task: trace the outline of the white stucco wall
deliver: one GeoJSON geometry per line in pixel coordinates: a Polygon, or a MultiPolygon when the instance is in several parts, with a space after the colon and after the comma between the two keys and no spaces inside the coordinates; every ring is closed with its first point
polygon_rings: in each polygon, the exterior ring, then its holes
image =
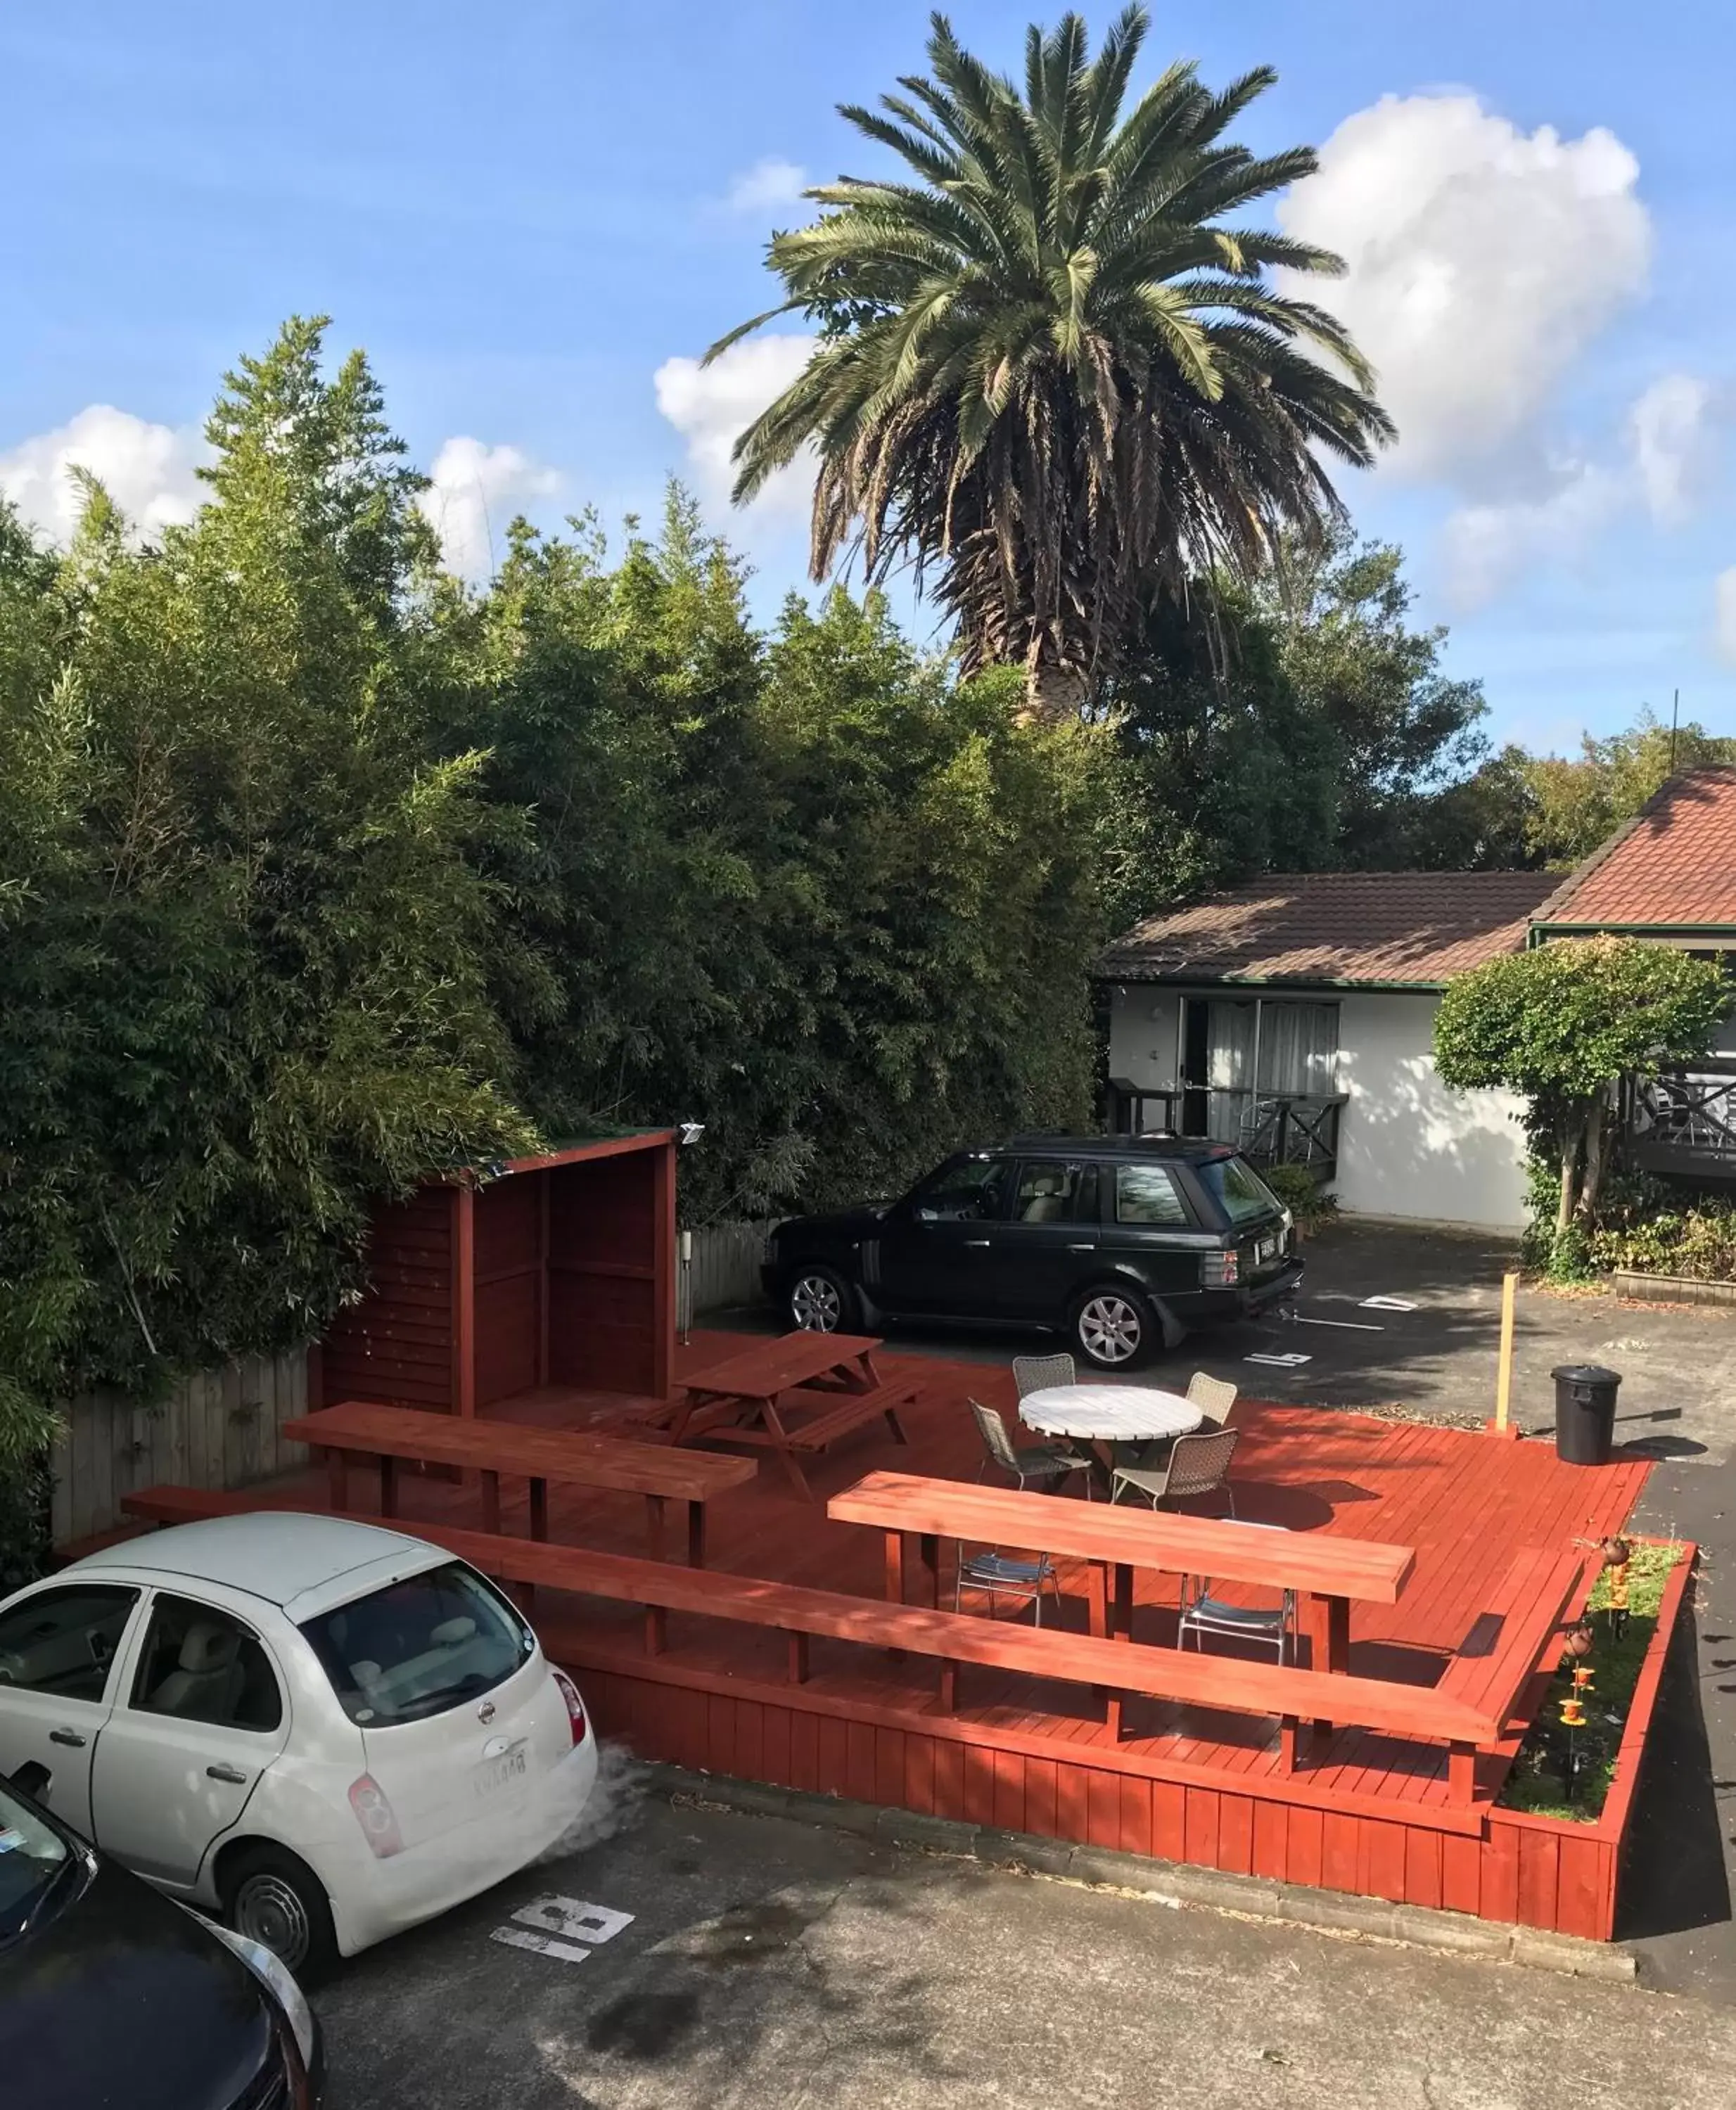
{"type": "Polygon", "coordinates": [[[1180,999],[1176,994],[1152,986],[1134,985],[1116,989],[1112,994],[1108,1074],[1140,1086],[1169,1085],[1177,1076],[1177,1039],[1180,999]]]}
{"type": "Polygon", "coordinates": [[[1455,1092],[1436,1076],[1431,1053],[1432,1025],[1439,999],[1435,995],[1370,993],[1341,998],[1339,1082],[1349,1100],[1342,1111],[1336,1194],[1345,1212],[1519,1229],[1525,1222],[1523,1103],[1514,1094],[1495,1091],[1455,1092]]]}
{"type": "MultiPolygon", "coordinates": [[[[1518,1230],[1524,1224],[1524,1136],[1517,1118],[1523,1103],[1507,1093],[1450,1091],[1435,1076],[1431,1052],[1435,995],[1368,992],[1341,995],[1337,1087],[1349,1096],[1340,1117],[1339,1172],[1334,1189],[1345,1212],[1518,1230]]],[[[1175,1077],[1178,998],[1172,991],[1130,984],[1111,992],[1109,1074],[1139,1085],[1168,1084],[1175,1077]]]]}

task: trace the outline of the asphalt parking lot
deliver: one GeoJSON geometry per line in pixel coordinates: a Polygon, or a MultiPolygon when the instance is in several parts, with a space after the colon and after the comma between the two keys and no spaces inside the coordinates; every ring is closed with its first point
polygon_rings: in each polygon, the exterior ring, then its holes
{"type": "Polygon", "coordinates": [[[331,2060],[330,2110],[936,2110],[1000,2103],[1199,2110],[1555,2110],[1568,2101],[1596,2110],[1725,2110],[1736,2062],[1736,2013],[1700,2002],[1411,1949],[1335,1938],[895,1850],[843,1832],[632,1795],[617,1798],[614,1836],[539,1866],[438,1922],[355,1959],[318,1997],[331,2060]]]}

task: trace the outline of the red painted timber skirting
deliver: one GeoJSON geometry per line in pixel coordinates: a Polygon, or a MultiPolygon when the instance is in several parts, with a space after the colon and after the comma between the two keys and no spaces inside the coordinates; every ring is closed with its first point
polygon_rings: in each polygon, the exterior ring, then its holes
{"type": "MultiPolygon", "coordinates": [[[[545,1632],[551,1653],[582,1677],[587,1699],[601,1732],[625,1739],[637,1753],[689,1767],[988,1826],[1606,1940],[1613,1933],[1620,1854],[1667,1648],[1693,1570],[1692,1546],[1671,1575],[1620,1747],[1616,1780],[1598,1821],[1580,1824],[1490,1806],[1403,1805],[1310,1792],[1304,1773],[1271,1793],[1222,1768],[1090,1746],[1090,1755],[1027,1723],[1019,1729],[831,1699],[823,1693],[635,1655],[557,1619],[545,1632]]],[[[1527,1703],[1534,1708],[1552,1664],[1541,1666],[1527,1703]]]]}

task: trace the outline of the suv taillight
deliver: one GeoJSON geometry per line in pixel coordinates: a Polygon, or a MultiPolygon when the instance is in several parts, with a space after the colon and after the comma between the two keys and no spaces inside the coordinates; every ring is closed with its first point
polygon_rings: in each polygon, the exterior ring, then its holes
{"type": "Polygon", "coordinates": [[[566,1708],[572,1736],[572,1745],[575,1748],[583,1741],[587,1732],[587,1723],[582,1700],[575,1684],[564,1671],[551,1666],[551,1674],[560,1692],[566,1708]]]}
{"type": "Polygon", "coordinates": [[[402,1850],[403,1841],[396,1817],[385,1792],[369,1774],[365,1773],[351,1784],[347,1794],[351,1806],[376,1858],[388,1858],[402,1850]]]}
{"type": "Polygon", "coordinates": [[[1208,1252],[1202,1256],[1201,1277],[1203,1286],[1208,1288],[1234,1287],[1240,1280],[1240,1256],[1238,1252],[1233,1249],[1208,1252]]]}

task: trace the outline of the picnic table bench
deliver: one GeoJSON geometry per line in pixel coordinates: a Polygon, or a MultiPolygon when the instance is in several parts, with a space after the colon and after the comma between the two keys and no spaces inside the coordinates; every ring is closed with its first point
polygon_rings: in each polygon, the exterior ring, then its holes
{"type": "Polygon", "coordinates": [[[928,1602],[937,1603],[940,1537],[1025,1548],[1090,1563],[1088,1617],[1092,1634],[1131,1639],[1133,1571],[1135,1568],[1294,1591],[1313,1597],[1322,1608],[1315,1667],[1337,1676],[1348,1671],[1350,1601],[1395,1603],[1414,1569],[1415,1555],[1410,1548],[1324,1534],[1280,1532],[1225,1520],[1056,1501],[1053,1496],[909,1475],[875,1473],[832,1499],[827,1509],[832,1518],[878,1527],[886,1534],[886,1596],[903,1600],[909,1548],[914,1545],[928,1602]]]}
{"type": "MultiPolygon", "coordinates": [[[[801,1684],[810,1678],[809,1639],[817,1637],[933,1657],[938,1664],[940,1711],[958,1708],[959,1666],[975,1665],[1277,1720],[1280,1764],[1288,1772],[1298,1764],[1298,1727],[1329,1700],[1343,1725],[1448,1746],[1448,1802],[1467,1811],[1474,1796],[1474,1751],[1501,1744],[1514,1700],[1534,1672],[1575,1584],[1566,1582],[1548,1621],[1537,1599],[1516,1617],[1491,1611],[1467,1638],[1474,1653],[1453,1658],[1435,1687],[1178,1650],[848,1596],[836,1592],[664,1564],[632,1557],[418,1521],[414,1533],[504,1583],[567,1591],[642,1606],[646,1653],[666,1651],[671,1612],[780,1630],[787,1637],[786,1679],[801,1684]],[[1477,1638],[1489,1619],[1501,1623],[1496,1646],[1484,1646],[1477,1638]]],[[[122,1497],[127,1513],[161,1524],[300,1505],[288,1496],[162,1486],[122,1497]]],[[[1491,1593],[1491,1605],[1523,1594],[1543,1574],[1580,1577],[1579,1556],[1521,1555],[1491,1593]]],[[[587,1626],[586,1646],[603,1651],[587,1626]]]]}
{"type": "Polygon", "coordinates": [[[814,1499],[800,1459],[821,1452],[868,1422],[883,1417],[895,1442],[909,1442],[896,1410],[914,1400],[920,1386],[913,1379],[882,1381],[873,1360],[878,1338],[800,1331],[776,1338],[759,1340],[684,1382],[684,1397],[656,1417],[675,1447],[707,1435],[771,1450],[803,1498],[814,1499]]]}
{"type": "Polygon", "coordinates": [[[1226,1520],[1058,1501],[1051,1496],[911,1475],[873,1473],[830,1500],[827,1513],[835,1519],[878,1527],[887,1536],[887,1596],[902,1595],[906,1544],[914,1538],[931,1601],[937,1586],[936,1559],[940,1537],[1010,1546],[1086,1560],[1093,1565],[1092,1631],[1127,1632],[1131,1570],[1137,1568],[1296,1591],[1323,1601],[1327,1609],[1325,1668],[1335,1673],[1348,1671],[1348,1610],[1351,1601],[1396,1603],[1415,1566],[1412,1548],[1317,1533],[1278,1532],[1226,1520]],[[1108,1619],[1106,1583],[1113,1571],[1115,1617],[1108,1619]]]}
{"type": "Polygon", "coordinates": [[[500,1480],[502,1474],[528,1481],[530,1536],[547,1538],[547,1487],[550,1481],[641,1495],[646,1502],[653,1556],[664,1558],[670,1505],[685,1508],[686,1558],[696,1568],[705,1565],[705,1505],[715,1496],[755,1477],[758,1465],[753,1460],[686,1452],[622,1438],[349,1401],[284,1424],[284,1435],[326,1451],[332,1508],[347,1509],[347,1465],[353,1456],[378,1461],[380,1516],[391,1519],[397,1515],[397,1468],[401,1461],[454,1465],[480,1473],[484,1530],[494,1534],[501,1529],[500,1480]]]}

